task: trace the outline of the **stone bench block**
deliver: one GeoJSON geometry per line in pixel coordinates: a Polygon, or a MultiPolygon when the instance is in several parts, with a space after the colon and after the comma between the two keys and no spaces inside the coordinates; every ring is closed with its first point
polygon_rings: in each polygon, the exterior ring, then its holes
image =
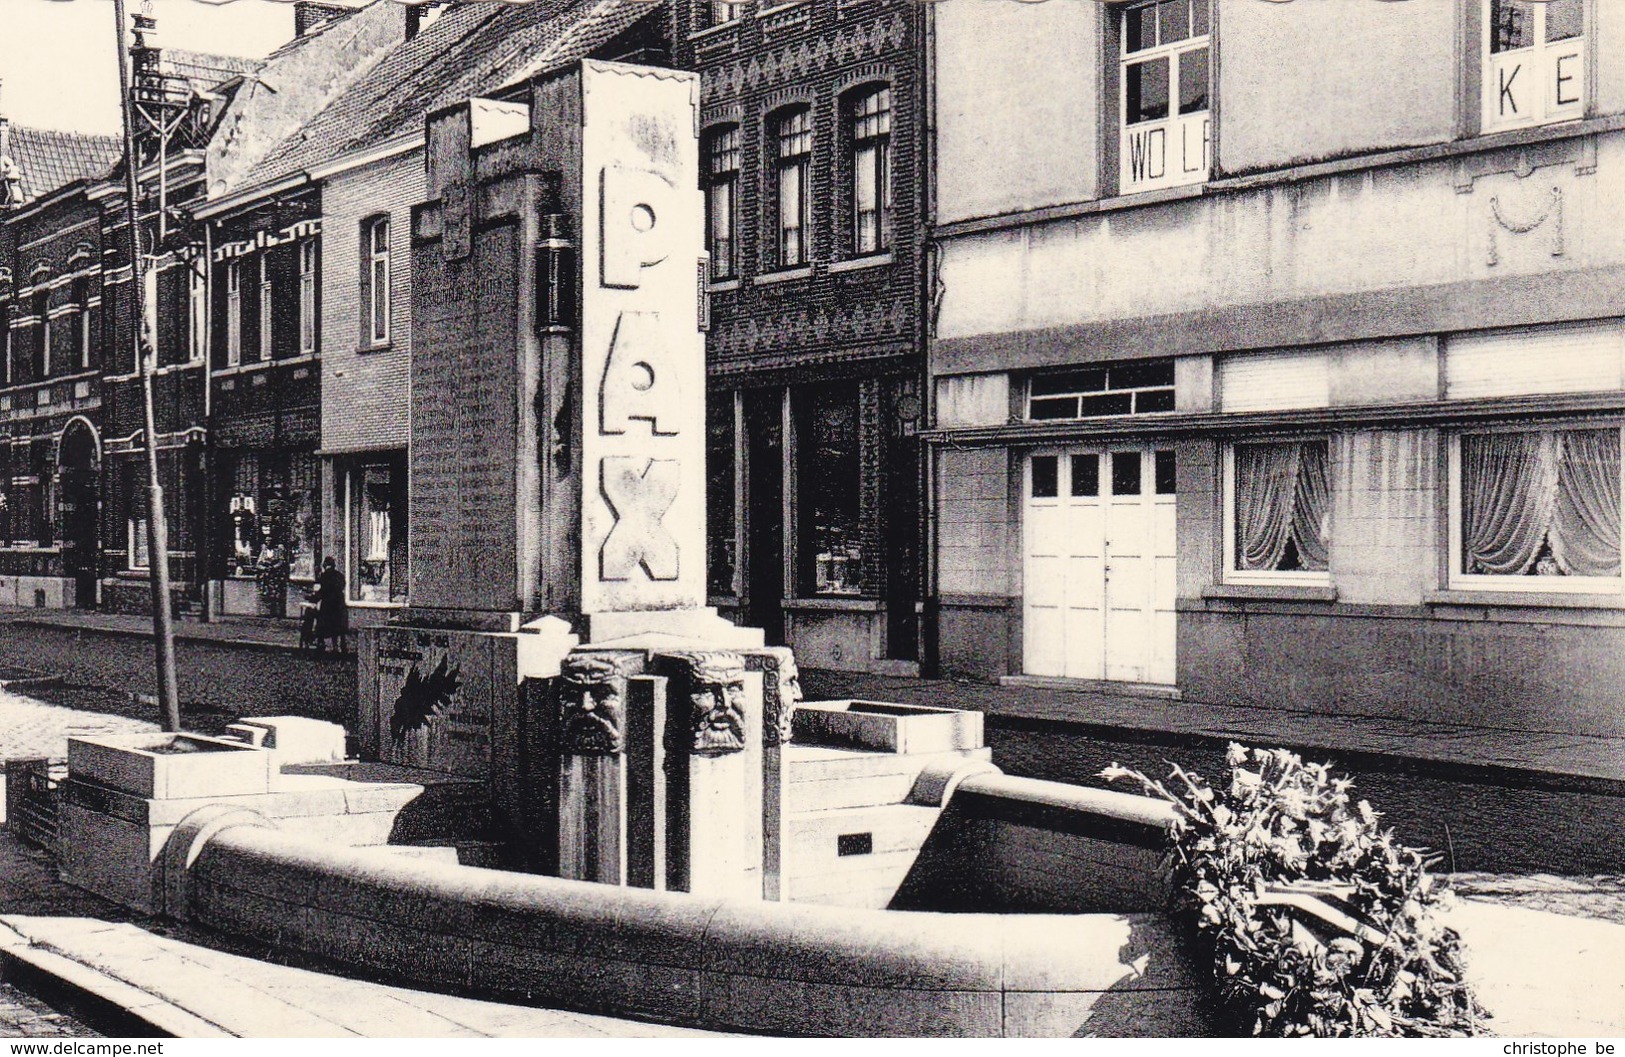
{"type": "Polygon", "coordinates": [[[137,734],[68,738],[68,764],[70,776],[154,800],[230,796],[269,792],[274,758],[267,752],[239,743],[201,735],[153,732],[137,734]]]}
{"type": "Polygon", "coordinates": [[[794,720],[794,738],[805,743],[844,746],[901,754],[935,753],[979,748],[984,745],[982,712],[860,700],[804,701],[797,708],[794,720]]]}

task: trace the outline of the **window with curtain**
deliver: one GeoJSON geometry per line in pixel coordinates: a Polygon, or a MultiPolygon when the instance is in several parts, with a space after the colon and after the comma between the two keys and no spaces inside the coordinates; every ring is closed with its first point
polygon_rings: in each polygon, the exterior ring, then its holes
{"type": "Polygon", "coordinates": [[[1261,444],[1238,444],[1232,449],[1229,506],[1229,578],[1240,581],[1250,576],[1277,578],[1286,573],[1312,580],[1324,580],[1328,571],[1330,532],[1330,487],[1327,440],[1261,444]]]}
{"type": "Polygon", "coordinates": [[[721,280],[734,277],[737,272],[737,241],[736,236],[740,163],[739,126],[729,125],[709,131],[706,140],[705,196],[707,215],[707,250],[710,256],[711,278],[721,280]]]}
{"type": "Polygon", "coordinates": [[[847,125],[851,187],[852,250],[855,256],[880,253],[889,247],[891,216],[891,90],[882,84],[858,91],[847,99],[847,125]]]}
{"type": "Polygon", "coordinates": [[[782,113],[776,123],[777,163],[775,168],[778,222],[777,266],[785,268],[801,266],[807,262],[809,253],[810,173],[812,143],[811,108],[802,107],[782,113]]]}
{"type": "Polygon", "coordinates": [[[736,438],[734,393],[708,393],[706,410],[707,426],[707,545],[708,593],[716,595],[729,596],[737,594],[736,581],[739,524],[736,505],[736,438]]]}
{"type": "Polygon", "coordinates": [[[1458,457],[1458,575],[1465,584],[1531,587],[1533,582],[1513,578],[1536,577],[1614,579],[1621,577],[1620,430],[1613,428],[1493,433],[1461,436],[1458,457]]]}

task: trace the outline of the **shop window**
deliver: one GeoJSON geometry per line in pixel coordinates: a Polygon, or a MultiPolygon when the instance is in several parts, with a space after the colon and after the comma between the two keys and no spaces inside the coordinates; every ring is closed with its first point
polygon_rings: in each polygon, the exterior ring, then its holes
{"type": "Polygon", "coordinates": [[[363,331],[368,345],[375,346],[385,345],[390,341],[391,327],[391,306],[390,291],[391,275],[390,222],[387,215],[366,220],[362,226],[362,246],[361,303],[363,307],[363,331]]]}
{"type": "Polygon", "coordinates": [[[1209,0],[1158,0],[1126,7],[1121,14],[1120,192],[1124,194],[1206,181],[1210,158],[1210,97],[1209,0]]]}
{"type": "Polygon", "coordinates": [[[884,85],[864,88],[848,96],[844,104],[850,186],[850,234],[853,256],[881,253],[890,246],[892,217],[891,142],[891,89],[884,85]]]}
{"type": "Polygon", "coordinates": [[[799,107],[780,114],[774,123],[776,150],[776,162],[774,170],[777,219],[777,239],[776,262],[781,269],[805,265],[809,259],[811,202],[810,189],[812,138],[811,112],[809,107],[799,107]]]}
{"type": "Polygon", "coordinates": [[[1260,444],[1238,444],[1229,450],[1226,462],[1226,580],[1233,581],[1328,583],[1330,530],[1330,485],[1327,440],[1260,444]]]}
{"type": "Polygon", "coordinates": [[[303,354],[315,353],[317,344],[317,245],[315,239],[307,239],[300,242],[298,247],[299,263],[299,351],[303,354]]]}
{"type": "Polygon", "coordinates": [[[707,212],[706,247],[710,257],[711,278],[717,280],[729,279],[737,274],[737,244],[738,196],[740,169],[740,130],[736,124],[711,130],[706,137],[705,162],[705,199],[707,212]]]}
{"type": "Polygon", "coordinates": [[[733,393],[715,394],[707,401],[707,544],[708,593],[730,597],[737,593],[736,581],[739,528],[736,503],[736,443],[735,410],[733,393]]]}
{"type": "Polygon", "coordinates": [[[226,305],[226,328],[227,362],[228,366],[238,366],[242,361],[242,325],[241,276],[240,261],[232,260],[227,263],[225,269],[226,305]]]}
{"type": "Polygon", "coordinates": [[[405,602],[407,589],[405,469],[397,463],[378,463],[353,467],[348,474],[348,493],[350,593],[355,601],[380,603],[405,602]]]}
{"type": "Polygon", "coordinates": [[[1618,591],[1621,578],[1621,440],[1618,428],[1467,434],[1455,442],[1452,495],[1453,579],[1455,586],[1505,589],[1618,591]]]}
{"type": "Polygon", "coordinates": [[[1028,418],[1036,420],[1068,419],[1174,411],[1174,368],[1172,359],[1133,362],[1075,369],[1033,376],[1028,385],[1028,418]]]}
{"type": "Polygon", "coordinates": [[[1577,119],[1585,115],[1584,0],[1484,0],[1482,127],[1484,132],[1577,119]]]}
{"type": "Polygon", "coordinates": [[[827,385],[802,389],[797,395],[797,520],[801,590],[815,596],[855,596],[863,593],[866,553],[860,506],[861,465],[859,431],[859,391],[857,385],[827,385]]]}

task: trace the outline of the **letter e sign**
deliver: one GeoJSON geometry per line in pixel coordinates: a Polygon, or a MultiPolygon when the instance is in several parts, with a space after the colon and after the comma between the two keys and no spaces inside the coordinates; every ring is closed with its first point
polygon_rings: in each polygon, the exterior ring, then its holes
{"type": "Polygon", "coordinates": [[[669,256],[668,234],[661,229],[661,218],[671,206],[674,187],[666,177],[653,171],[607,165],[602,171],[601,230],[601,279],[603,287],[637,289],[642,283],[642,269],[658,265],[669,256]]]}

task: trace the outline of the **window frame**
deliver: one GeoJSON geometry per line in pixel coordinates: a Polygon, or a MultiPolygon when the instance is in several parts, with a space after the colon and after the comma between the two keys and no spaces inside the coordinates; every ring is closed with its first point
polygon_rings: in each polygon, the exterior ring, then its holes
{"type": "Polygon", "coordinates": [[[92,354],[93,348],[90,300],[90,285],[88,280],[80,279],[75,282],[74,294],[77,308],[76,329],[76,342],[79,354],[78,370],[82,371],[89,370],[92,366],[92,354]]]}
{"type": "Polygon", "coordinates": [[[39,317],[39,343],[34,365],[36,372],[36,381],[49,378],[51,373],[51,354],[52,332],[50,313],[49,293],[44,290],[35,294],[35,307],[39,317]]]}
{"type": "Polygon", "coordinates": [[[1613,421],[1587,423],[1570,421],[1537,424],[1519,423],[1454,430],[1447,437],[1447,488],[1445,582],[1449,590],[1476,592],[1625,595],[1625,537],[1621,540],[1622,574],[1616,577],[1474,574],[1463,572],[1463,512],[1461,442],[1464,436],[1480,436],[1501,433],[1556,433],[1590,430],[1614,430],[1621,433],[1622,448],[1620,490],[1621,502],[1625,505],[1625,422],[1613,421]]]}
{"type": "Polygon", "coordinates": [[[1336,543],[1335,522],[1337,486],[1332,433],[1242,439],[1224,441],[1222,451],[1221,511],[1222,567],[1221,583],[1228,585],[1326,587],[1332,586],[1332,548],[1336,543]],[[1326,570],[1241,570],[1236,568],[1235,487],[1236,447],[1296,444],[1301,445],[1323,441],[1327,446],[1328,482],[1327,515],[1332,522],[1326,570]]]}
{"type": "Polygon", "coordinates": [[[271,360],[274,354],[274,326],[273,322],[274,306],[273,272],[270,259],[270,250],[266,249],[258,255],[258,270],[259,274],[258,289],[258,327],[259,341],[258,358],[262,363],[271,360]]]}
{"type": "Polygon", "coordinates": [[[739,21],[745,0],[693,0],[693,33],[700,33],[732,24],[739,21]]]}
{"type": "Polygon", "coordinates": [[[226,344],[227,366],[232,367],[240,366],[242,360],[242,317],[240,260],[233,259],[226,262],[225,272],[226,304],[226,344]]]}
{"type": "Polygon", "coordinates": [[[891,251],[894,241],[895,210],[892,137],[895,114],[893,89],[889,82],[869,82],[844,92],[840,102],[847,185],[847,234],[850,256],[855,259],[882,255],[891,251]],[[868,167],[874,195],[874,244],[868,247],[864,245],[863,211],[860,207],[860,174],[868,167]],[[879,99],[872,113],[862,112],[865,103],[879,99]],[[860,135],[860,129],[870,121],[876,126],[873,131],[860,135]],[[862,155],[871,150],[873,154],[866,167],[862,155]]]}
{"type": "Polygon", "coordinates": [[[389,346],[392,334],[392,308],[390,289],[393,271],[391,256],[392,223],[389,214],[378,214],[362,221],[362,258],[361,287],[363,347],[374,349],[389,346]]]}
{"type": "Polygon", "coordinates": [[[208,285],[206,269],[200,264],[195,263],[188,267],[188,342],[189,362],[196,363],[203,362],[207,356],[209,327],[208,322],[208,285]]]}
{"type": "MultiPolygon", "coordinates": [[[[1192,6],[1187,17],[1187,29],[1195,26],[1194,4],[1207,6],[1207,32],[1165,44],[1160,42],[1129,53],[1128,19],[1133,12],[1156,6],[1165,0],[1141,0],[1123,5],[1112,14],[1116,20],[1115,61],[1112,72],[1116,90],[1115,181],[1118,194],[1135,194],[1205,184],[1212,175],[1215,74],[1213,21],[1217,0],[1187,0],[1192,6]],[[1132,66],[1159,60],[1167,60],[1167,112],[1162,118],[1128,122],[1129,70],[1132,66]],[[1145,129],[1148,137],[1160,129],[1164,136],[1164,175],[1133,182],[1134,153],[1130,129],[1145,129]],[[1206,106],[1188,113],[1180,113],[1180,70],[1184,54],[1205,51],[1206,106]],[[1203,122],[1201,167],[1172,178],[1166,175],[1176,150],[1171,141],[1176,133],[1181,134],[1180,148],[1187,142],[1183,125],[1200,115],[1203,122]]],[[[1177,164],[1183,164],[1182,150],[1177,164]]],[[[1160,17],[1156,18],[1160,34],[1160,17]]]]}
{"type": "Polygon", "coordinates": [[[813,153],[815,148],[812,106],[805,102],[776,110],[771,117],[773,192],[769,199],[773,220],[772,229],[775,233],[772,254],[774,270],[792,270],[811,266],[813,249],[812,226],[813,215],[811,190],[813,153]],[[786,187],[786,172],[796,171],[798,192],[795,196],[798,244],[794,260],[788,251],[787,234],[791,230],[785,223],[787,200],[786,187]],[[787,129],[787,124],[798,118],[806,124],[803,128],[787,129]],[[792,139],[798,146],[786,146],[792,139]]]}
{"type": "Polygon", "coordinates": [[[133,571],[150,571],[151,564],[145,539],[138,546],[138,536],[145,535],[150,539],[149,517],[139,516],[133,511],[126,518],[126,539],[127,545],[126,568],[133,571]],[[137,525],[149,526],[149,532],[138,532],[137,525]]]}
{"type": "MultiPolygon", "coordinates": [[[[0,377],[0,385],[10,386],[13,381],[14,371],[13,358],[15,346],[12,333],[12,326],[14,314],[14,302],[8,299],[0,303],[0,353],[3,353],[3,361],[0,361],[0,370],[4,370],[0,377]]],[[[0,480],[0,486],[5,483],[0,480]]]]}
{"type": "Polygon", "coordinates": [[[1545,34],[1549,2],[1530,2],[1534,22],[1531,45],[1494,52],[1496,0],[1480,0],[1478,13],[1481,24],[1478,47],[1480,85],[1478,114],[1479,132],[1486,134],[1565,123],[1585,118],[1590,110],[1592,95],[1589,86],[1592,63],[1593,20],[1588,0],[1575,0],[1580,6],[1580,31],[1574,36],[1549,41],[1545,34]],[[1512,73],[1515,80],[1519,72],[1533,72],[1540,87],[1535,92],[1540,108],[1529,115],[1506,120],[1491,113],[1498,108],[1510,82],[1500,79],[1505,60],[1501,56],[1518,56],[1525,63],[1512,73]],[[1554,102],[1546,94],[1548,87],[1556,90],[1569,81],[1577,83],[1578,98],[1568,103],[1554,102]],[[1559,76],[1563,59],[1576,58],[1580,67],[1569,76],[1559,76]],[[1574,54],[1554,56],[1549,53],[1575,47],[1574,54]]]}
{"type": "Polygon", "coordinates": [[[308,238],[298,242],[299,294],[299,350],[301,354],[313,354],[317,350],[319,321],[317,300],[318,280],[318,269],[317,242],[315,238],[308,238]]]}
{"type": "Polygon", "coordinates": [[[706,249],[710,257],[709,282],[723,282],[738,278],[740,270],[740,187],[742,172],[742,125],[736,122],[718,123],[706,130],[704,143],[705,239],[706,249]],[[716,202],[719,192],[725,197],[730,238],[725,260],[715,250],[716,202]],[[732,168],[719,169],[718,154],[732,157],[732,168]],[[718,143],[731,135],[733,142],[731,149],[719,150],[718,143]]]}

